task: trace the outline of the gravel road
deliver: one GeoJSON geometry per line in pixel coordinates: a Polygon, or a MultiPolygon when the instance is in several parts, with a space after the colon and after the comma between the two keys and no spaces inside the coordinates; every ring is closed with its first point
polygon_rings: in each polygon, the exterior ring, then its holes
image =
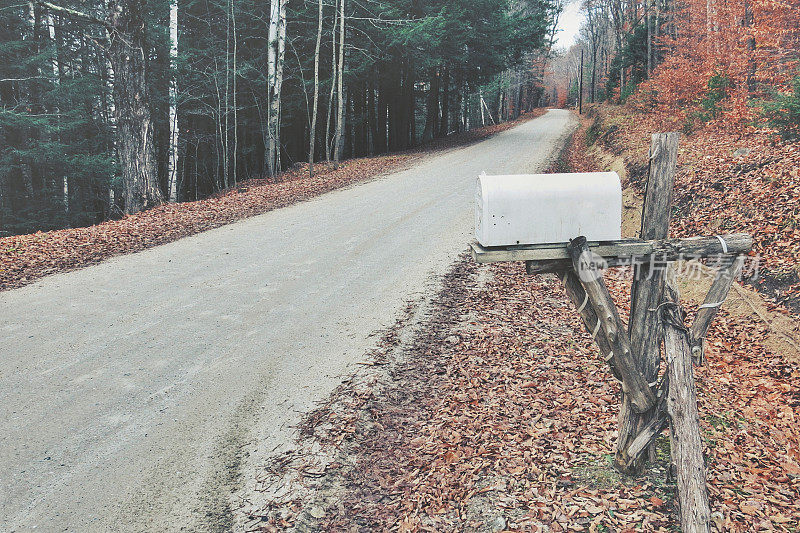
{"type": "Polygon", "coordinates": [[[518,173],[544,170],[577,123],[569,111],[555,110],[476,144],[426,156],[409,169],[211,231],[74,272],[51,276],[24,288],[0,293],[0,531],[132,531],[229,530],[235,527],[234,513],[252,487],[255,473],[269,454],[292,440],[293,425],[347,375],[375,342],[373,333],[391,325],[406,301],[424,296],[472,238],[474,183],[478,173],[518,173]]]}

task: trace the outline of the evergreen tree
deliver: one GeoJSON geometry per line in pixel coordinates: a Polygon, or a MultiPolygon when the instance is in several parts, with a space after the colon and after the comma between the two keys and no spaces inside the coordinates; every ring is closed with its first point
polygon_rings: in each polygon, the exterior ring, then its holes
{"type": "Polygon", "coordinates": [[[481,113],[490,110],[493,119],[512,118],[537,103],[533,57],[538,57],[552,32],[558,5],[547,0],[370,0],[341,4],[333,0],[322,0],[321,39],[318,44],[320,2],[315,0],[293,3],[276,0],[278,17],[286,13],[282,84],[279,95],[270,90],[270,4],[248,0],[35,0],[0,10],[0,230],[4,234],[89,224],[154,205],[164,198],[193,200],[234,185],[239,178],[267,176],[271,170],[322,156],[332,148],[342,158],[406,149],[430,138],[481,125],[481,113]],[[177,50],[171,46],[177,33],[181,42],[177,50]],[[308,154],[313,136],[315,153],[308,154]]]}

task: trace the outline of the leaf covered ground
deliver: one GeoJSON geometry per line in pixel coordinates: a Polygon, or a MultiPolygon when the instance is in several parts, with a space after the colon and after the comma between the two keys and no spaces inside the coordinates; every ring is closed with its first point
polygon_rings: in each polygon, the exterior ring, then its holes
{"type": "MultiPolygon", "coordinates": [[[[610,465],[616,429],[619,390],[554,275],[526,276],[519,264],[479,267],[464,260],[448,276],[428,323],[394,362],[378,359],[386,368],[361,381],[349,381],[332,400],[309,417],[303,431],[307,453],[292,457],[292,469],[313,474],[299,476],[305,491],[251,513],[250,529],[271,531],[289,528],[359,531],[675,531],[673,487],[666,474],[667,439],[659,440],[659,460],[642,479],[621,479],[610,465]]],[[[721,531],[793,531],[800,522],[800,429],[800,371],[761,345],[766,332],[763,325],[741,323],[724,313],[709,334],[708,365],[697,370],[702,430],[709,469],[709,485],[716,528],[721,531]]],[[[609,279],[616,300],[624,303],[628,282],[609,279]]]]}
{"type": "MultiPolygon", "coordinates": [[[[667,473],[669,442],[664,436],[658,442],[658,459],[641,479],[621,478],[610,465],[616,433],[619,389],[554,276],[525,276],[521,265],[476,266],[464,258],[446,278],[430,317],[411,342],[402,343],[395,331],[390,332],[375,367],[348,380],[330,401],[307,418],[297,450],[261,480],[265,487],[282,487],[269,505],[249,510],[249,530],[318,529],[358,531],[676,531],[674,485],[667,473]]],[[[715,531],[799,531],[800,525],[800,376],[796,345],[775,343],[777,314],[796,330],[796,319],[788,314],[785,293],[771,303],[738,285],[708,332],[707,364],[696,369],[699,410],[715,531]]],[[[778,222],[792,208],[796,146],[775,144],[765,136],[744,139],[707,131],[682,140],[673,234],[752,232],[770,273],[794,269],[794,229],[778,222]],[[753,230],[756,220],[774,220],[759,229],[753,230]],[[733,154],[744,142],[751,150],[733,154]]],[[[606,135],[601,142],[626,158],[631,188],[641,187],[649,135],[658,125],[642,126],[639,138],[603,129],[592,131],[589,119],[560,159],[557,170],[598,170],[602,164],[586,149],[588,136],[606,135]]],[[[607,283],[624,316],[628,307],[629,277],[608,276],[607,283]]],[[[683,303],[691,317],[704,293],[689,281],[683,303]]],[[[621,109],[608,121],[633,121],[621,109]]]]}
{"type": "MultiPolygon", "coordinates": [[[[748,232],[754,237],[754,252],[761,257],[760,277],[753,281],[758,288],[784,307],[796,312],[800,310],[800,278],[797,271],[800,257],[800,142],[781,142],[771,131],[747,127],[725,127],[721,125],[712,125],[681,137],[671,231],[674,236],[711,235],[719,233],[748,232]]],[[[673,131],[679,127],[666,117],[637,113],[626,107],[602,106],[594,130],[598,143],[623,156],[632,172],[630,182],[639,192],[643,192],[647,170],[646,159],[650,133],[658,131],[673,131]]]]}

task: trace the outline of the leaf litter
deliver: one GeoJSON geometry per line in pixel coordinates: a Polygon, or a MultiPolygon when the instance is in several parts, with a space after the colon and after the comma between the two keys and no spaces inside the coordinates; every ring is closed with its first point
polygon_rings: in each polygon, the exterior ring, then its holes
{"type": "MultiPolygon", "coordinates": [[[[251,530],[448,531],[675,531],[674,482],[668,477],[669,439],[658,439],[657,459],[642,478],[621,478],[611,466],[620,391],[554,275],[526,276],[520,264],[475,265],[462,259],[446,277],[427,326],[396,356],[365,378],[349,380],[324,407],[308,416],[299,445],[317,454],[297,453],[295,466],[321,456],[330,457],[324,476],[301,482],[305,490],[249,512],[251,530]]],[[[695,370],[714,530],[720,531],[796,531],[800,520],[800,367],[771,342],[770,322],[722,310],[708,332],[706,365],[695,370]]],[[[676,235],[701,233],[710,229],[749,232],[750,222],[739,214],[737,224],[713,227],[713,203],[698,202],[693,210],[675,215],[676,235]]],[[[755,239],[771,270],[792,265],[785,252],[797,245],[763,231],[755,239]],[[766,250],[777,242],[784,250],[766,250]]],[[[566,168],[595,170],[597,163],[585,150],[566,150],[559,164],[566,168]]],[[[631,280],[608,276],[607,284],[626,317],[631,280]]],[[[676,189],[677,204],[694,195],[686,169],[680,172],[676,189]]],[[[585,146],[586,122],[571,144],[585,146]]],[[[787,309],[777,297],[768,311],[787,309]]],[[[634,150],[646,153],[646,144],[639,140],[634,150]]],[[[633,161],[631,180],[642,174],[633,161]]]]}

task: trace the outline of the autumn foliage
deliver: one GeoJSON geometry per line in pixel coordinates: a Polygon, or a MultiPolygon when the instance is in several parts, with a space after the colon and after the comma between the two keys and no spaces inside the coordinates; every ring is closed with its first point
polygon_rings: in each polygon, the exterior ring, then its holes
{"type": "Polygon", "coordinates": [[[727,2],[720,0],[686,0],[673,14],[673,19],[664,25],[657,45],[663,53],[663,62],[655,69],[651,78],[641,85],[639,93],[631,102],[638,107],[671,116],[678,123],[700,116],[705,119],[718,118],[738,125],[754,116],[750,100],[767,95],[772,89],[781,92],[790,90],[791,80],[798,75],[798,51],[800,47],[800,3],[795,0],[746,0],[742,2],[727,2]],[[714,90],[724,93],[712,98],[716,102],[708,102],[709,94],[714,90]],[[718,103],[721,107],[710,114],[706,108],[718,103]],[[713,80],[723,81],[722,87],[713,87],[713,80]]]}

